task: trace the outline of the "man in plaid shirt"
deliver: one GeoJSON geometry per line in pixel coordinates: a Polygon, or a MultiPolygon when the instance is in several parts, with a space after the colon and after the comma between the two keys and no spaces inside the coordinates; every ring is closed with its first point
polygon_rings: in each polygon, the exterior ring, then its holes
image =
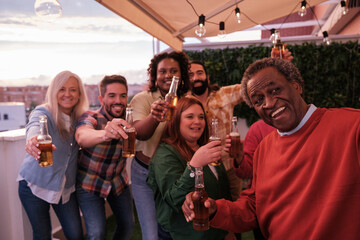
{"type": "Polygon", "coordinates": [[[122,156],[122,139],[127,137],[122,126],[131,127],[123,118],[124,118],[128,97],[127,93],[128,89],[126,80],[123,76],[117,75],[105,76],[99,85],[101,108],[96,111],[88,111],[82,115],[77,126],[75,137],[77,141],[82,148],[78,163],[77,184],[77,196],[82,213],[84,217],[88,239],[106,239],[106,230],[105,199],[107,200],[116,218],[117,225],[113,239],[130,239],[134,223],[132,196],[129,187],[129,180],[126,170],[126,158],[122,156]]]}

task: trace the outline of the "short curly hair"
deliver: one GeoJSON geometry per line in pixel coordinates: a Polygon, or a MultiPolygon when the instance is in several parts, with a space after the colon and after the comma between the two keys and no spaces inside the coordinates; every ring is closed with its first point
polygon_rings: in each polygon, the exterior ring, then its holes
{"type": "Polygon", "coordinates": [[[305,90],[304,82],[297,67],[289,61],[278,58],[265,58],[255,61],[254,63],[250,64],[244,73],[241,83],[241,96],[245,101],[248,106],[253,107],[253,105],[250,100],[250,98],[247,92],[247,85],[248,81],[252,78],[260,71],[266,68],[271,67],[275,68],[278,72],[284,76],[289,82],[298,82],[303,90],[301,95],[304,99],[304,88],[305,90]]]}
{"type": "Polygon", "coordinates": [[[184,95],[188,92],[190,88],[190,84],[189,75],[188,73],[190,68],[189,59],[187,55],[182,51],[174,51],[170,52],[165,52],[154,56],[151,61],[147,70],[149,77],[149,88],[150,92],[154,92],[157,91],[158,87],[156,84],[157,74],[157,69],[159,62],[163,60],[163,59],[170,58],[175,60],[175,61],[179,63],[181,74],[181,81],[178,86],[177,95],[180,97],[184,95]]]}

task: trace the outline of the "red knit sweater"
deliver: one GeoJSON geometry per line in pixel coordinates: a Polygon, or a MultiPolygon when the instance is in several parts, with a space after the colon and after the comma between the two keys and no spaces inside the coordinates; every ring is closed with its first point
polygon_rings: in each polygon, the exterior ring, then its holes
{"type": "Polygon", "coordinates": [[[259,120],[251,125],[246,135],[245,139],[243,143],[243,150],[244,156],[242,161],[239,167],[234,166],[235,174],[240,178],[253,178],[253,158],[255,151],[262,139],[270,133],[275,130],[275,128],[267,124],[262,120],[259,120]]]}
{"type": "Polygon", "coordinates": [[[317,109],[303,127],[293,135],[281,136],[275,131],[271,133],[260,144],[254,156],[254,177],[251,189],[243,191],[242,196],[234,203],[223,200],[217,200],[218,211],[211,222],[211,226],[238,232],[247,231],[257,226],[257,219],[264,236],[269,239],[293,239],[297,240],[312,239],[348,239],[360,239],[360,110],[345,108],[340,109],[317,109]]]}

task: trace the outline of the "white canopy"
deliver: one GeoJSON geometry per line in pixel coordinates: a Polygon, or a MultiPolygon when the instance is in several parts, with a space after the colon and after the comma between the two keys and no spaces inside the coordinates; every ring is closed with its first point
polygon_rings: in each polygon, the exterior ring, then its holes
{"type": "MultiPolygon", "coordinates": [[[[225,21],[225,31],[229,33],[244,30],[260,24],[262,24],[298,11],[301,5],[301,0],[97,0],[98,2],[128,21],[165,43],[176,50],[181,50],[184,38],[187,37],[195,37],[199,38],[195,33],[195,29],[198,24],[198,16],[204,14],[206,19],[205,25],[206,31],[206,37],[218,35],[219,29],[219,21],[225,21]],[[235,9],[238,6],[242,15],[240,24],[236,22],[235,9]]],[[[307,7],[316,5],[327,0],[307,0],[307,7]]]]}

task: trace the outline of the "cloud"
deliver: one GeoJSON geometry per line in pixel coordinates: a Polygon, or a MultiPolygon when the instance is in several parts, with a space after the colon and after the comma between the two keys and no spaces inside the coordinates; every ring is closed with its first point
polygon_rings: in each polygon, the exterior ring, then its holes
{"type": "Polygon", "coordinates": [[[153,55],[152,40],[151,36],[115,14],[94,0],[59,0],[63,8],[63,16],[51,23],[42,21],[34,12],[34,0],[0,0],[0,85],[5,86],[38,85],[48,85],[53,77],[60,71],[69,70],[78,74],[86,81],[97,83],[104,75],[117,74],[122,74],[128,79],[129,83],[143,83],[147,81],[146,69],[153,55]]]}
{"type": "Polygon", "coordinates": [[[76,43],[81,42],[106,42],[141,41],[151,41],[153,37],[119,17],[115,18],[99,17],[63,17],[52,23],[44,22],[35,17],[28,18],[26,17],[12,17],[5,19],[0,19],[0,40],[5,41],[20,41],[43,42],[72,42],[76,43]]]}

